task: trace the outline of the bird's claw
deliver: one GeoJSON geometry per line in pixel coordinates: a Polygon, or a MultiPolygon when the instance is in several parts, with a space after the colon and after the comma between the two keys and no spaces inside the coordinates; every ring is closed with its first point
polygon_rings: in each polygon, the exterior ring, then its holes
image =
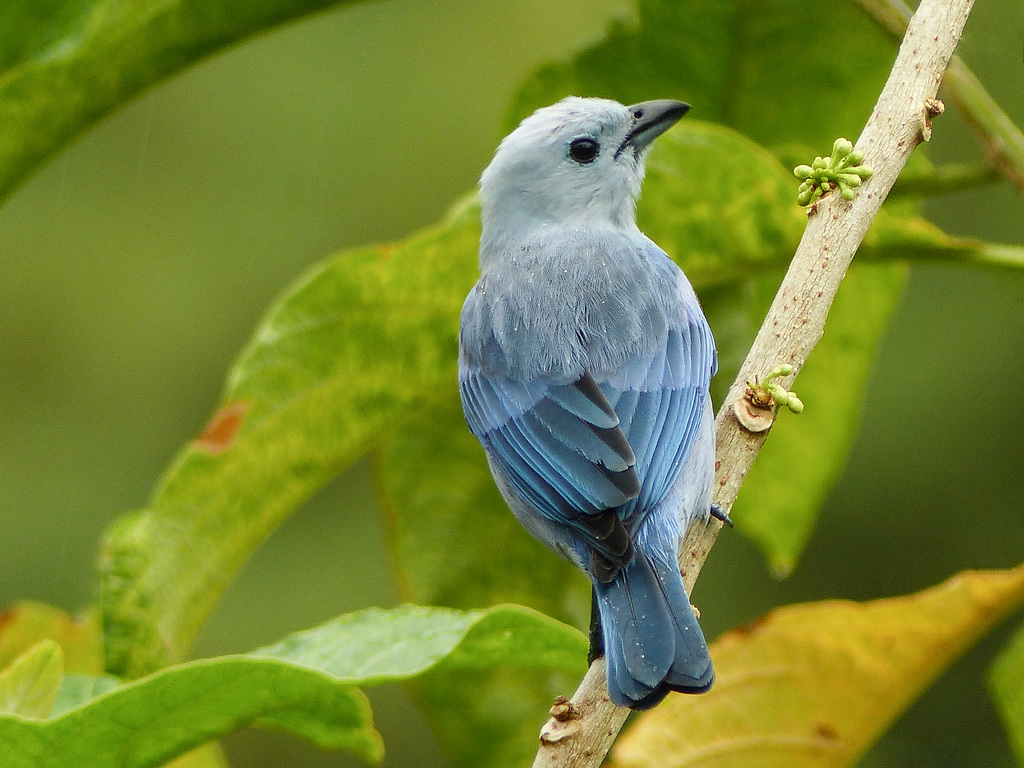
{"type": "Polygon", "coordinates": [[[722,507],[715,503],[712,503],[710,509],[710,516],[720,521],[728,527],[733,528],[734,526],[733,522],[726,511],[722,507]]]}

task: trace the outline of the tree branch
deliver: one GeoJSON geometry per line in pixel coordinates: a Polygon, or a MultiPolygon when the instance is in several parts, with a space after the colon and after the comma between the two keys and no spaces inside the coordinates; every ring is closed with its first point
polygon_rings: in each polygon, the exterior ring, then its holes
{"type": "MultiPolygon", "coordinates": [[[[982,147],[989,166],[1009,180],[1024,194],[1024,135],[991,96],[959,57],[953,55],[943,81],[944,92],[957,107],[982,147]]],[[[912,11],[900,0],[855,0],[881,27],[898,39],[904,33],[912,11]]]]}
{"type": "MultiPolygon", "coordinates": [[[[862,239],[913,149],[930,137],[934,98],[973,4],[973,0],[923,0],[908,27],[890,76],[856,146],[876,174],[861,186],[852,203],[833,193],[823,198],[810,210],[807,228],[773,304],[716,418],[717,456],[715,502],[728,512],[740,488],[768,433],[753,433],[740,426],[733,409],[744,404],[746,382],[786,362],[793,366],[793,373],[779,382],[787,388],[822,335],[829,307],[862,239]]],[[[567,716],[565,707],[544,725],[534,768],[594,768],[603,760],[630,711],[613,706],[607,696],[604,660],[600,659],[592,665],[573,698],[576,711],[567,716]]],[[[680,562],[688,592],[691,588],[722,526],[715,518],[704,524],[694,524],[681,547],[680,562]]]]}

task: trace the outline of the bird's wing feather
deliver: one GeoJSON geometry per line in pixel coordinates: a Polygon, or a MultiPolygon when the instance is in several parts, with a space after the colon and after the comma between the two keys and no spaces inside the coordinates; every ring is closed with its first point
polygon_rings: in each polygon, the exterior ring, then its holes
{"type": "Polygon", "coordinates": [[[689,317],[683,328],[670,328],[665,343],[646,359],[630,366],[624,374],[598,382],[589,372],[571,384],[554,385],[539,381],[524,384],[477,370],[464,370],[460,383],[466,418],[513,489],[541,515],[553,521],[572,524],[581,517],[619,508],[619,518],[629,522],[662,499],[672,485],[696,435],[714,359],[714,345],[703,317],[689,317]]]}
{"type": "Polygon", "coordinates": [[[490,377],[478,370],[464,373],[460,380],[464,410],[471,430],[479,437],[514,490],[550,520],[567,523],[583,515],[597,514],[625,503],[641,490],[633,465],[635,457],[619,426],[619,420],[600,387],[588,373],[572,384],[554,385],[537,382],[527,386],[499,377],[490,377]]]}
{"type": "MultiPolygon", "coordinates": [[[[714,343],[703,317],[691,317],[684,327],[670,329],[663,353],[653,359],[644,382],[633,388],[626,388],[618,397],[615,408],[621,420],[623,432],[633,449],[637,459],[636,469],[642,481],[641,493],[625,505],[619,514],[627,521],[637,522],[668,493],[685,461],[696,436],[702,415],[709,382],[715,366],[714,343]]],[[[609,389],[618,381],[604,386],[609,389]]]]}

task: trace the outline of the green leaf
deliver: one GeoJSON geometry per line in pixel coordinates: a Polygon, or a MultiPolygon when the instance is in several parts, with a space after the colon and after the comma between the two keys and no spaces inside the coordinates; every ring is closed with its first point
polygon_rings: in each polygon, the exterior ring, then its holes
{"type": "Polygon", "coordinates": [[[604,96],[627,104],[651,98],[680,98],[693,103],[695,116],[735,127],[767,148],[797,144],[822,153],[837,136],[858,135],[890,70],[895,43],[849,0],[821,3],[787,0],[765,3],[712,0],[639,0],[637,25],[614,24],[604,39],[569,60],[544,67],[521,87],[506,121],[507,129],[537,108],[570,94],[604,96]]]}
{"type": "MultiPolygon", "coordinates": [[[[635,726],[616,744],[611,761],[612,768],[679,768],[701,764],[725,768],[843,768],[851,765],[932,681],[1001,619],[1024,602],[1024,568],[1006,570],[964,572],[935,587],[911,595],[862,603],[834,600],[784,607],[725,635],[710,647],[718,679],[714,688],[702,697],[671,695],[662,705],[639,718],[635,726]]],[[[1020,676],[1012,693],[1020,701],[1020,676]]]]}
{"type": "Polygon", "coordinates": [[[1016,632],[1010,641],[997,658],[988,675],[988,686],[996,709],[1008,734],[1010,744],[1017,759],[1018,765],[1024,766],[1024,624],[1016,632]]]}
{"type": "Polygon", "coordinates": [[[463,611],[407,605],[388,610],[374,608],[341,617],[316,628],[295,634],[278,643],[255,651],[253,655],[285,659],[364,686],[409,679],[443,662],[446,669],[473,669],[510,664],[522,668],[579,668],[581,653],[585,655],[587,642],[580,632],[529,608],[512,605],[498,606],[480,611],[463,611]]]}
{"type": "Polygon", "coordinates": [[[509,511],[496,488],[480,444],[465,425],[457,393],[453,386],[447,396],[431,405],[428,418],[418,419],[384,441],[376,455],[375,474],[379,497],[385,513],[398,582],[405,598],[414,602],[464,608],[478,608],[502,602],[517,602],[567,622],[582,626],[589,612],[589,584],[577,567],[556,556],[529,535],[509,511]]]}
{"type": "MultiPolygon", "coordinates": [[[[796,146],[822,151],[839,135],[856,135],[868,116],[891,63],[892,43],[852,2],[823,5],[790,0],[765,5],[735,2],[640,0],[637,26],[614,25],[605,39],[566,62],[545,67],[523,86],[510,111],[508,127],[536,108],[572,92],[606,96],[627,103],[656,96],[684,98],[696,105],[693,114],[741,129],[753,142],[723,127],[703,129],[704,142],[686,131],[695,123],[689,118],[654,145],[639,213],[641,228],[677,259],[699,291],[718,341],[722,369],[714,387],[719,395],[731,381],[774,294],[781,272],[801,236],[807,218],[793,203],[796,187],[789,167],[782,167],[763,145],[789,158],[796,146]],[[838,38],[845,40],[841,56],[833,46],[838,38]]],[[[863,389],[878,340],[901,292],[903,268],[853,269],[851,285],[843,288],[823,339],[798,380],[797,391],[811,407],[798,418],[783,417],[745,484],[734,515],[738,528],[756,540],[777,573],[789,572],[814,526],[823,499],[841,470],[855,435],[863,389]]],[[[906,229],[897,228],[876,238],[889,255],[897,251],[906,229]]]]}
{"type": "MultiPolygon", "coordinates": [[[[390,610],[372,609],[337,619],[246,655],[201,660],[178,665],[111,689],[107,680],[92,689],[100,694],[46,722],[0,715],[0,753],[6,757],[5,768],[44,768],[73,765],[77,768],[146,767],[159,765],[207,741],[252,723],[285,730],[327,749],[346,749],[372,762],[381,759],[382,743],[372,726],[369,706],[358,687],[410,679],[431,670],[454,676],[494,665],[579,670],[587,642],[579,632],[523,607],[505,606],[474,612],[405,606],[390,610]]],[[[81,680],[75,684],[80,697],[88,687],[81,680]]]]}
{"type": "Polygon", "coordinates": [[[229,374],[222,405],[203,434],[181,452],[158,486],[146,511],[117,523],[104,546],[102,599],[108,671],[133,677],[182,658],[203,620],[245,560],[289,513],[367,449],[371,439],[388,432],[423,403],[454,387],[458,314],[463,296],[472,284],[479,231],[478,214],[473,207],[463,209],[443,225],[400,244],[345,252],[308,272],[275,304],[229,374]]]}
{"type": "Polygon", "coordinates": [[[0,672],[0,714],[11,714],[26,718],[45,718],[50,714],[57,696],[63,672],[63,655],[59,645],[51,640],[42,640],[15,660],[13,664],[0,672]]]}
{"type": "MultiPolygon", "coordinates": [[[[675,257],[697,288],[716,335],[721,369],[715,385],[716,393],[729,386],[773,298],[784,267],[802,235],[807,215],[793,203],[793,176],[766,150],[728,128],[690,121],[660,138],[652,151],[639,218],[643,230],[675,257]]],[[[809,407],[799,417],[783,414],[746,480],[733,513],[738,529],[755,540],[778,575],[791,571],[814,526],[828,491],[842,470],[856,434],[864,390],[877,345],[902,292],[906,266],[904,264],[858,265],[851,269],[830,312],[825,334],[798,378],[795,389],[809,407]]],[[[953,248],[955,243],[935,228],[905,217],[881,216],[882,230],[871,234],[870,246],[891,256],[912,239],[936,247],[953,248]]]]}
{"type": "Polygon", "coordinates": [[[61,0],[6,0],[0,7],[0,199],[7,195],[42,162],[94,122],[147,87],[211,53],[276,25],[314,11],[353,0],[151,0],[89,0],[71,3],[61,0]]]}
{"type": "MultiPolygon", "coordinates": [[[[1000,245],[949,236],[925,219],[882,211],[876,218],[830,310],[823,337],[801,371],[793,387],[808,407],[798,417],[783,412],[745,481],[732,513],[738,530],[751,537],[765,554],[774,573],[783,577],[793,569],[815,525],[829,490],[840,474],[855,439],[876,349],[901,298],[909,261],[946,261],[968,265],[1018,269],[1024,266],[1024,248],[1000,245]]],[[[738,340],[744,352],[772,300],[778,280],[769,276],[755,279],[748,296],[750,338],[738,340]]],[[[729,385],[733,371],[727,343],[719,383],[729,385]]],[[[723,340],[714,305],[708,309],[721,347],[723,340]]]]}
{"type": "Polygon", "coordinates": [[[732,284],[769,271],[778,283],[779,269],[787,264],[806,226],[806,215],[794,202],[795,183],[791,173],[768,151],[729,127],[687,119],[656,141],[650,153],[643,192],[638,209],[638,223],[641,229],[679,263],[696,289],[725,284],[732,284]]]}
{"type": "Polygon", "coordinates": [[[368,759],[378,759],[381,750],[379,739],[371,725],[369,707],[358,690],[322,674],[275,659],[229,658],[199,661],[171,668],[123,686],[45,723],[0,716],[0,749],[12,768],[54,766],[157,766],[205,742],[249,724],[259,717],[273,719],[279,712],[285,727],[326,747],[348,749],[368,759]]]}
{"type": "MultiPolygon", "coordinates": [[[[895,44],[855,3],[844,0],[825,4],[788,0],[770,3],[706,0],[639,0],[636,25],[614,24],[604,39],[566,61],[545,66],[523,84],[508,113],[507,130],[535,109],[570,94],[605,96],[627,103],[654,97],[683,98],[695,105],[692,114],[742,131],[749,140],[724,128],[704,145],[688,129],[695,124],[691,117],[654,144],[639,211],[640,227],[679,262],[697,288],[719,343],[721,371],[712,389],[718,396],[728,387],[773,296],[784,264],[794,252],[806,218],[794,204],[793,156],[807,162],[833,145],[836,136],[856,136],[870,113],[890,66],[895,44]],[[769,151],[791,163],[784,168],[773,161],[769,151]]],[[[903,269],[894,266],[890,271],[854,268],[831,314],[825,335],[795,386],[809,408],[798,418],[783,417],[747,480],[737,504],[736,527],[754,537],[778,574],[791,570],[815,522],[820,505],[842,467],[851,446],[874,349],[901,292],[903,269]]],[[[882,212],[864,243],[862,258],[946,260],[1013,267],[1024,267],[1024,249],[952,238],[913,214],[914,204],[882,212]]],[[[709,139],[714,129],[706,126],[701,133],[709,139]]]]}

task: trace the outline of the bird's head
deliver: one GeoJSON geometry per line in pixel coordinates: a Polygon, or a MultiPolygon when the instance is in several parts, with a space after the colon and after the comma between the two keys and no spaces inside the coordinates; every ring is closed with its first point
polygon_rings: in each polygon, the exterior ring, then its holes
{"type": "Polygon", "coordinates": [[[689,110],[688,104],[670,100],[648,101],[628,106],[606,99],[570,97],[533,113],[502,141],[479,183],[485,229],[508,230],[548,225],[579,226],[635,226],[635,204],[643,177],[645,155],[654,139],[663,133],[689,110]]]}

